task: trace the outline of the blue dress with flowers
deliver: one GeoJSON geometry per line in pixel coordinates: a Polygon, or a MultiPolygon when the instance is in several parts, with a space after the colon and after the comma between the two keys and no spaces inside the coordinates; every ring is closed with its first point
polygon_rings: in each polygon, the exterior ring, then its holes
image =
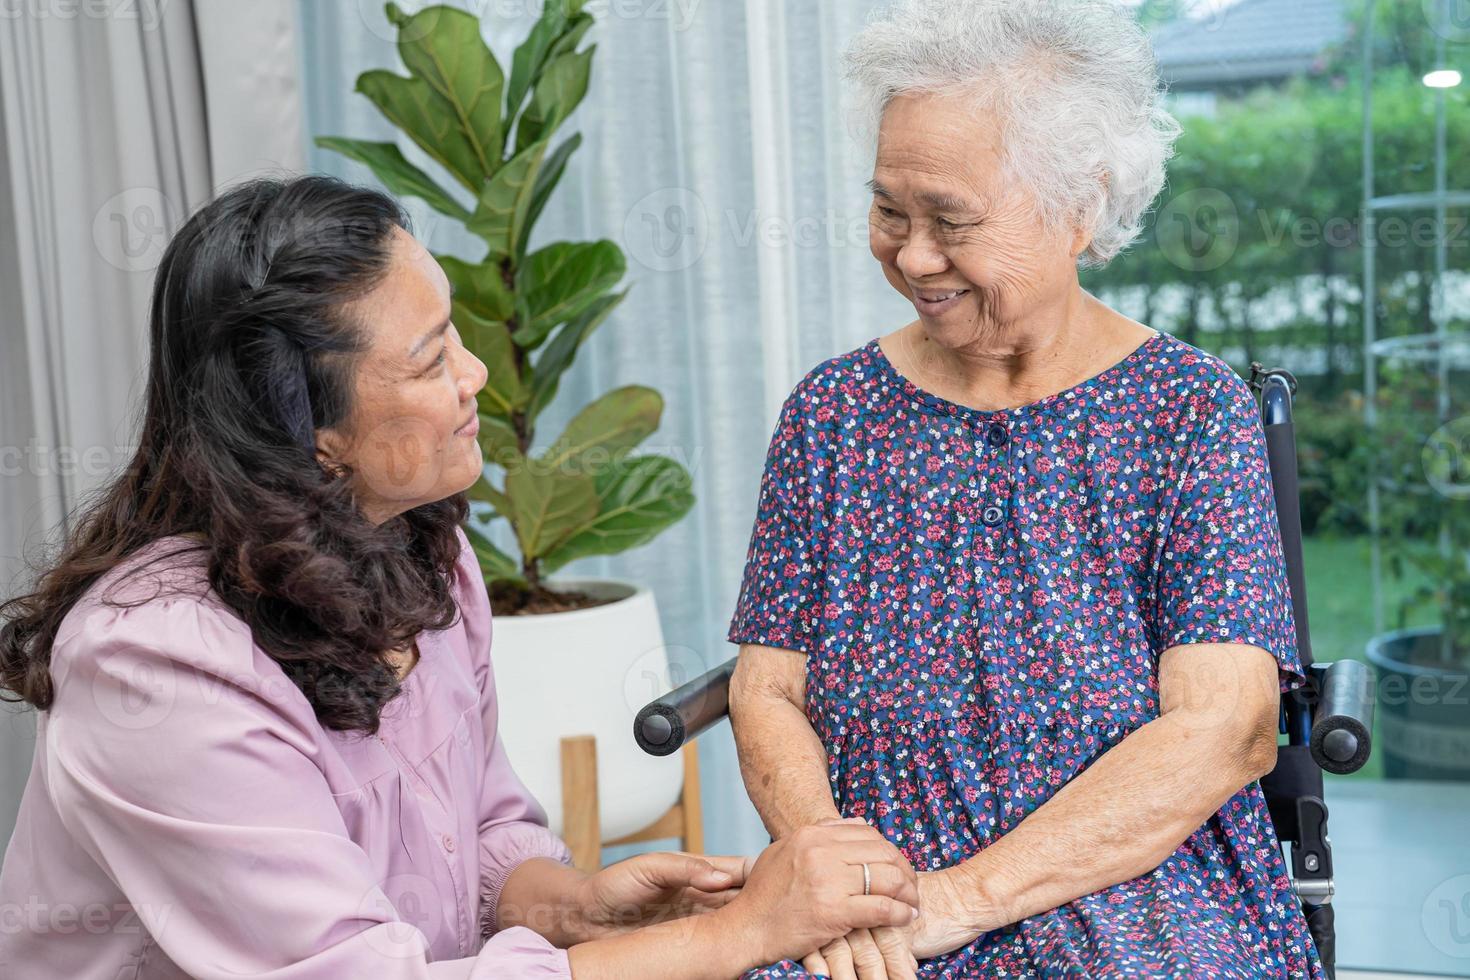
{"type": "MultiPolygon", "coordinates": [[[[1007,833],[1100,756],[1159,713],[1158,656],[1176,644],[1250,643],[1275,655],[1282,691],[1303,685],[1259,414],[1248,385],[1222,360],[1161,331],[1120,362],[1082,383],[1022,407],[988,412],[952,403],[917,387],[897,372],[875,340],[814,368],[785,401],[769,448],[751,543],[729,640],[797,650],[807,654],[807,714],[828,753],[830,787],[841,814],[868,819],[923,872],[958,865],[1007,833]]],[[[923,978],[1322,978],[1324,973],[1292,888],[1258,782],[1242,788],[1153,871],[988,933],[962,949],[921,964],[923,978]]],[[[750,972],[748,978],[804,977],[807,971],[790,961],[750,972]]]]}

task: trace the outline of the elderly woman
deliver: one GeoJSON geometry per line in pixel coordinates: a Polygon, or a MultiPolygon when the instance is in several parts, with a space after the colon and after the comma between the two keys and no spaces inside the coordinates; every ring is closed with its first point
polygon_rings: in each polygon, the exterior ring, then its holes
{"type": "Polygon", "coordinates": [[[1079,287],[1076,267],[1104,264],[1132,241],[1161,184],[1177,126],[1162,107],[1149,43],[1127,13],[1101,0],[907,0],[854,40],[848,66],[878,121],[870,222],[871,249],[890,285],[913,303],[918,319],[812,369],[784,403],[769,451],[744,580],[728,638],[742,646],[730,706],[746,786],[774,838],[834,815],[865,817],[902,850],[918,871],[922,915],[911,928],[862,931],[752,976],[909,977],[911,949],[924,977],[1322,977],[1322,969],[1296,902],[1257,779],[1274,766],[1279,693],[1303,684],[1259,419],[1249,388],[1219,359],[1115,312],[1079,287]]]}
{"type": "Polygon", "coordinates": [[[567,866],[569,854],[510,767],[498,735],[489,601],[465,531],[466,491],[482,471],[475,400],[487,373],[451,322],[450,283],[391,197],[321,177],[244,184],[208,204],[172,240],[158,272],[152,306],[151,364],[139,451],[126,472],[95,501],[35,590],[0,607],[0,685],[40,710],[34,764],[0,878],[0,976],[15,980],[91,977],[314,980],[448,978],[719,978],[815,947],[858,928],[914,922],[918,888],[908,861],[864,821],[829,821],[772,844],[748,871],[741,860],[651,853],[587,876],[567,866]]]}

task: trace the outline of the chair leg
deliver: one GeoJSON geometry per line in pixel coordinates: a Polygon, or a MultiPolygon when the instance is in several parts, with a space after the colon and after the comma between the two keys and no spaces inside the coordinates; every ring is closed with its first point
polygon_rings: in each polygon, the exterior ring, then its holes
{"type": "Polygon", "coordinates": [[[572,854],[574,866],[585,873],[594,873],[601,868],[601,838],[595,737],[590,735],[564,737],[560,743],[563,813],[563,838],[572,854]]]}
{"type": "Polygon", "coordinates": [[[697,854],[705,853],[697,744],[691,741],[683,747],[683,787],[681,793],[681,802],[683,825],[682,846],[685,851],[697,854]]]}

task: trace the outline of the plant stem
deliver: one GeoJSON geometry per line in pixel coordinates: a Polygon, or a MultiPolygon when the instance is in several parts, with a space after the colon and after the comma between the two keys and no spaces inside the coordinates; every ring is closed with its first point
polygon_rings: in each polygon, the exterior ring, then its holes
{"type": "MultiPolygon", "coordinates": [[[[510,421],[516,436],[519,452],[523,458],[529,455],[534,433],[527,413],[517,409],[511,413],[510,421]]],[[[526,365],[526,353],[514,340],[514,334],[519,325],[518,318],[513,311],[504,326],[511,337],[511,347],[515,371],[518,377],[524,377],[526,365]]],[[[522,570],[529,587],[533,591],[540,588],[539,562],[534,558],[523,557],[522,570]]],[[[500,261],[500,272],[506,288],[513,296],[516,288],[514,267],[508,255],[500,261]]]]}

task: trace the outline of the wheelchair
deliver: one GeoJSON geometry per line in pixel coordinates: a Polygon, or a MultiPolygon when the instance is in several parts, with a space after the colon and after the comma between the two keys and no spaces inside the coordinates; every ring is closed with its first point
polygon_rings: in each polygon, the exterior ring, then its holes
{"type": "MultiPolygon", "coordinates": [[[[1368,667],[1360,661],[1315,662],[1311,653],[1304,575],[1296,446],[1292,410],[1297,380],[1285,369],[1268,369],[1253,361],[1249,382],[1260,411],[1295,623],[1297,647],[1307,683],[1282,697],[1279,728],[1286,741],[1278,746],[1277,766],[1260,781],[1274,827],[1291,871],[1292,884],[1328,977],[1335,976],[1334,878],[1323,771],[1344,775],[1359,770],[1369,759],[1374,701],[1368,667]]],[[[656,756],[669,755],[727,716],[728,690],[737,659],[732,659],[643,707],[634,720],[634,737],[643,751],[656,756]]]]}

